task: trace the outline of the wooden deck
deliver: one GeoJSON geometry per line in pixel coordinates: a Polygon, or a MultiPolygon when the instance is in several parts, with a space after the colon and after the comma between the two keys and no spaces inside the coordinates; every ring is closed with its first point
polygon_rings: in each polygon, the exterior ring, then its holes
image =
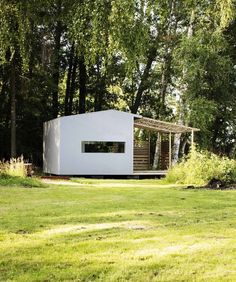
{"type": "Polygon", "coordinates": [[[139,171],[134,171],[133,174],[135,176],[165,176],[167,174],[167,170],[137,170],[139,171]]]}

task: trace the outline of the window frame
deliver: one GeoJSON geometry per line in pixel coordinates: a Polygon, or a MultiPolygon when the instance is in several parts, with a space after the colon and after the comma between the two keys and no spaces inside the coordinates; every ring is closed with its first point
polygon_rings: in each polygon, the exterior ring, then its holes
{"type": "Polygon", "coordinates": [[[125,154],[126,152],[126,142],[124,141],[81,141],[81,152],[91,154],[91,153],[98,154],[98,153],[103,154],[107,154],[111,153],[116,154],[125,154]],[[97,144],[97,150],[91,151],[86,150],[86,145],[92,145],[96,146],[96,142],[97,144]],[[118,145],[118,148],[117,151],[112,151],[116,147],[114,146],[118,145]],[[103,150],[99,151],[99,145],[101,146],[100,150],[104,145],[103,150]],[[114,148],[110,151],[109,147],[114,148]],[[109,143],[112,143],[112,145],[109,145],[109,143]],[[104,149],[107,148],[107,151],[104,149]],[[122,147],[119,148],[119,145],[120,146],[122,147]]]}

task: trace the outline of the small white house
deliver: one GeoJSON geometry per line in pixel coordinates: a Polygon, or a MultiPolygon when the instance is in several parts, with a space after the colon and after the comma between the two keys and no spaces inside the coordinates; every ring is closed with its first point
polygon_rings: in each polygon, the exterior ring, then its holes
{"type": "MultiPolygon", "coordinates": [[[[142,116],[115,110],[107,110],[103,111],[81,114],[56,118],[44,123],[43,158],[44,165],[43,169],[45,173],[59,175],[134,175],[137,170],[149,170],[149,151],[140,145],[136,147],[134,145],[134,127],[166,133],[192,132],[198,130],[196,129],[159,121],[142,117],[142,116]]],[[[169,153],[171,156],[171,137],[170,139],[169,153]]]]}

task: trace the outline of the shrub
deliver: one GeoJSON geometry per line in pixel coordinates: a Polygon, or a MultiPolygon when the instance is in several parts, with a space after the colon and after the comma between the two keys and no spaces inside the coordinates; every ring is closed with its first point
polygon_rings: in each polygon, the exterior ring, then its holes
{"type": "Polygon", "coordinates": [[[20,158],[11,158],[9,162],[7,161],[0,161],[0,172],[1,174],[5,174],[11,176],[16,176],[25,177],[27,173],[27,172],[24,165],[24,161],[23,157],[18,157],[20,158]]]}
{"type": "Polygon", "coordinates": [[[198,151],[194,146],[189,155],[182,161],[169,170],[166,177],[166,181],[172,183],[188,184],[203,185],[207,183],[212,179],[216,179],[226,183],[236,181],[236,161],[225,157],[220,157],[215,154],[205,151],[198,151]]]}
{"type": "Polygon", "coordinates": [[[13,186],[34,187],[45,187],[45,186],[42,182],[35,178],[28,178],[26,177],[27,173],[24,163],[23,157],[19,157],[21,158],[13,158],[9,161],[0,161],[0,186],[13,186]]]}

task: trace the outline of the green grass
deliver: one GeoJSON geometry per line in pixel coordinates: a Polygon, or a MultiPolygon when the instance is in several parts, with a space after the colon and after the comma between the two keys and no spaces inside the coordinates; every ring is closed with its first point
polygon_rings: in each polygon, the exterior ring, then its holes
{"type": "Polygon", "coordinates": [[[236,209],[236,191],[187,190],[180,187],[176,188],[160,185],[158,181],[152,180],[141,181],[99,180],[85,180],[78,180],[78,186],[50,186],[44,189],[40,188],[28,189],[17,187],[0,187],[0,281],[182,281],[236,281],[236,231],[235,227],[236,209]]]}
{"type": "Polygon", "coordinates": [[[16,186],[29,187],[27,188],[38,187],[47,187],[43,183],[36,178],[25,177],[17,176],[13,176],[6,174],[0,174],[0,186],[12,186],[12,187],[16,186]]]}

